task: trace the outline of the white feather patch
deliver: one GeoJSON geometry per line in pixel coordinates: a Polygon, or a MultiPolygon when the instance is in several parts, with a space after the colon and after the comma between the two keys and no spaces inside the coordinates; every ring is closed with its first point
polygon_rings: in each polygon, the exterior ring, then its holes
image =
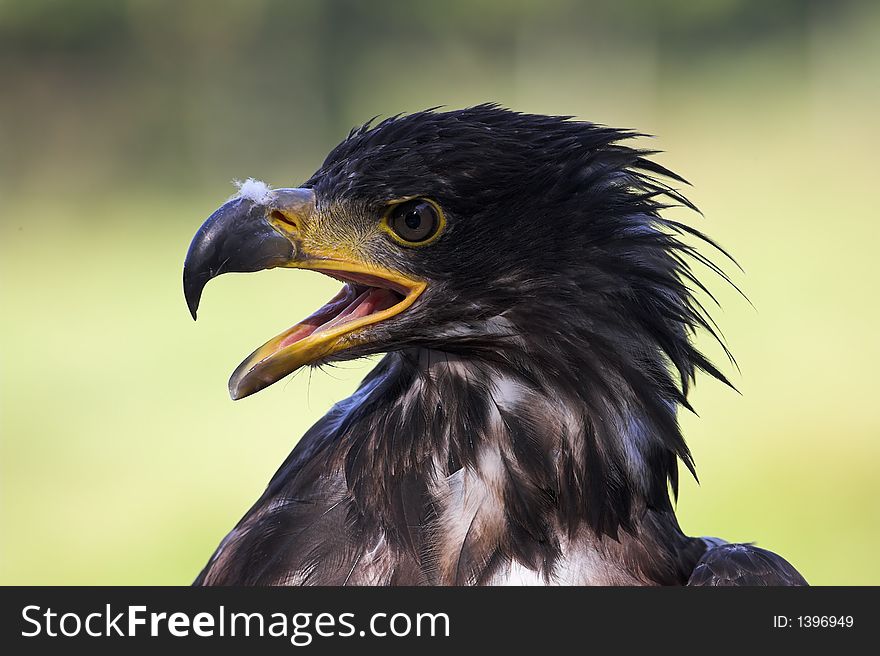
{"type": "Polygon", "coordinates": [[[233,180],[233,184],[238,188],[238,192],[232,196],[230,200],[236,198],[241,198],[250,200],[258,204],[266,204],[271,199],[273,192],[271,188],[267,183],[252,178],[248,178],[244,181],[238,180],[233,180]]]}

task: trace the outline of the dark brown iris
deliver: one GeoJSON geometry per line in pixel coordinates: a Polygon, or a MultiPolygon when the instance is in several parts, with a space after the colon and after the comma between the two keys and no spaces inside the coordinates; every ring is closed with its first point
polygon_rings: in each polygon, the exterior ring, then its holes
{"type": "Polygon", "coordinates": [[[391,229],[401,240],[412,243],[424,242],[434,236],[440,227],[440,220],[436,208],[428,201],[421,199],[414,199],[395,206],[388,217],[388,225],[391,229]]]}

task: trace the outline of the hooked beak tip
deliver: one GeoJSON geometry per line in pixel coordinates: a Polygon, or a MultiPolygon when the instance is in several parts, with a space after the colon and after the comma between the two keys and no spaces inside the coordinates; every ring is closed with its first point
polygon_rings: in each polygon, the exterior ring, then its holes
{"type": "Polygon", "coordinates": [[[203,289],[205,285],[197,282],[187,275],[188,271],[185,272],[183,283],[184,295],[189,312],[195,321],[197,318],[197,313],[203,289]]]}
{"type": "MultiPolygon", "coordinates": [[[[248,200],[237,198],[226,203],[215,211],[200,227],[193,238],[184,261],[183,280],[183,291],[191,315],[195,320],[203,289],[211,279],[225,272],[252,272],[283,265],[295,258],[294,244],[269,222],[266,215],[267,207],[248,200]]],[[[276,195],[286,190],[278,190],[276,195]]]]}

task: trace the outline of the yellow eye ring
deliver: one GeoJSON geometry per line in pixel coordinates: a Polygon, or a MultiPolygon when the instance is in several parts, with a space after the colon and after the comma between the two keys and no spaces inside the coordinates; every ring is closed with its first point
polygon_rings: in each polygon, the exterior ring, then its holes
{"type": "Polygon", "coordinates": [[[391,236],[394,241],[401,245],[408,247],[421,247],[429,245],[438,239],[444,231],[446,223],[445,216],[437,203],[429,199],[421,197],[409,197],[392,202],[385,211],[380,224],[380,228],[391,236]]]}

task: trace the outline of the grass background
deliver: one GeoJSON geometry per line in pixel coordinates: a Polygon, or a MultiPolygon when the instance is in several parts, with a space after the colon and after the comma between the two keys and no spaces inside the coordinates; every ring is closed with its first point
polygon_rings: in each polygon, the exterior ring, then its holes
{"type": "Polygon", "coordinates": [[[197,325],[188,316],[179,283],[183,256],[196,227],[232,190],[227,181],[253,175],[280,187],[303,180],[351,125],[371,117],[437,105],[462,106],[492,99],[525,112],[561,113],[656,134],[661,161],[692,181],[691,195],[706,217],[683,215],[735,253],[746,273],[733,275],[755,308],[715,281],[724,309],[715,314],[742,369],[729,371],[741,396],[708,379],[699,381],[692,400],[700,416],[681,416],[702,483],[684,480],[679,503],[682,526],[690,533],[753,541],[784,554],[815,584],[880,584],[876,545],[880,539],[880,417],[876,401],[880,322],[878,305],[876,176],[880,103],[880,13],[873,3],[630,2],[464,3],[251,2],[20,2],[0,1],[0,308],[0,582],[7,584],[177,584],[190,582],[217,544],[250,505],[303,431],[357,384],[373,362],[347,363],[326,372],[305,372],[235,404],[227,398],[225,380],[244,355],[333,295],[338,284],[309,272],[274,271],[222,278],[207,288],[197,325]]]}

